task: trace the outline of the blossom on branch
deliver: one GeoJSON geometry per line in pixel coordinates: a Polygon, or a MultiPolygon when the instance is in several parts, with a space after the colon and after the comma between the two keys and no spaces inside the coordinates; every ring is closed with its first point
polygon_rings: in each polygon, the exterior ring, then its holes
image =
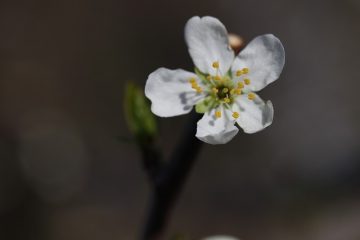
{"type": "Polygon", "coordinates": [[[285,56],[284,49],[279,39],[270,33],[254,38],[236,57],[233,49],[229,46],[228,33],[224,25],[217,19],[209,16],[200,18],[196,16],[191,18],[185,26],[185,38],[189,52],[195,66],[194,73],[180,69],[172,70],[161,67],[149,75],[145,88],[145,94],[152,102],[151,111],[161,117],[170,117],[188,113],[195,107],[196,112],[204,114],[202,119],[198,121],[196,137],[209,144],[224,144],[230,141],[238,132],[238,127],[242,128],[245,133],[254,133],[264,129],[272,123],[274,110],[271,101],[264,102],[256,93],[279,78],[285,62],[285,56]]]}

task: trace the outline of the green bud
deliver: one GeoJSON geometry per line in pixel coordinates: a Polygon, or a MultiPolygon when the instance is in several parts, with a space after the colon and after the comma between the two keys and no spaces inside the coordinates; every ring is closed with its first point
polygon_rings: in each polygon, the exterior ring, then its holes
{"type": "Polygon", "coordinates": [[[145,97],[143,89],[130,82],[127,84],[126,89],[124,103],[124,108],[127,124],[131,132],[138,138],[150,138],[154,137],[157,133],[157,126],[155,117],[152,113],[150,109],[150,105],[149,101],[145,97]]]}

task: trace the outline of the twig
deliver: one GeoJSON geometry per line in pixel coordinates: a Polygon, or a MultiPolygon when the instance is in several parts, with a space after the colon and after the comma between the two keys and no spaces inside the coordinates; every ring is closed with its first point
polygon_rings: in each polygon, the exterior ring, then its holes
{"type": "MultiPolygon", "coordinates": [[[[155,170],[155,175],[150,174],[153,180],[153,190],[148,214],[143,232],[141,238],[143,240],[159,240],[170,213],[183,186],[202,144],[195,136],[196,130],[196,122],[200,119],[201,115],[191,112],[191,118],[179,143],[173,152],[167,165],[160,168],[160,170],[155,170]]],[[[144,161],[149,161],[149,159],[144,161]]]]}
{"type": "Polygon", "coordinates": [[[150,182],[152,183],[156,182],[156,178],[158,175],[162,167],[162,157],[160,153],[156,147],[154,145],[152,137],[151,139],[144,139],[138,143],[140,147],[142,153],[143,165],[145,171],[148,175],[150,182]]]}

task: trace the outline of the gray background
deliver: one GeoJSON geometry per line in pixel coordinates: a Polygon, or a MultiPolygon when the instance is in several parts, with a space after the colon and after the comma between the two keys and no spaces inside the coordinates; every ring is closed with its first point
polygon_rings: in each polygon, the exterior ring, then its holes
{"type": "MultiPolygon", "coordinates": [[[[147,179],[141,168],[140,155],[135,145],[127,141],[118,141],[117,137],[130,138],[123,115],[122,100],[126,81],[134,81],[143,85],[149,73],[159,67],[193,69],[192,63],[187,51],[183,36],[183,29],[187,20],[194,15],[211,15],[219,18],[230,32],[237,33],[249,41],[257,35],[272,33],[282,40],[286,53],[286,64],[280,79],[259,93],[263,99],[271,99],[275,108],[275,118],[272,126],[262,132],[252,135],[240,134],[228,144],[221,146],[205,145],[180,198],[166,234],[183,233],[193,239],[215,234],[231,234],[246,240],[298,240],[355,240],[360,238],[360,142],[360,111],[358,93],[360,86],[360,4],[358,0],[330,1],[242,0],[144,1],[108,0],[99,1],[71,0],[56,1],[34,0],[25,2],[1,0],[0,8],[0,239],[92,240],[103,239],[136,239],[145,213],[149,190],[147,179]]],[[[159,120],[161,135],[158,143],[167,157],[176,144],[187,116],[159,120]]]]}

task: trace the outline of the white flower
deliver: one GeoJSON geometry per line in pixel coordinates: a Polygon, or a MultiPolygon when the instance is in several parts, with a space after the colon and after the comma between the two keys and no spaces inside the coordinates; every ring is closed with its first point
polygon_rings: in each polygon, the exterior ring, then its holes
{"type": "Polygon", "coordinates": [[[180,69],[174,70],[160,68],[150,74],[146,82],[145,93],[152,103],[151,109],[153,113],[161,117],[170,117],[189,113],[196,104],[196,112],[204,113],[202,119],[198,121],[196,137],[205,142],[212,144],[223,144],[228,142],[237,134],[238,130],[235,123],[243,129],[245,133],[255,133],[270,125],[273,119],[273,107],[270,101],[265,102],[255,93],[274,81],[278,78],[283,68],[285,59],[284,49],[280,41],[272,34],[261,35],[252,40],[237,57],[229,46],[227,30],[218,19],[211,17],[192,17],[185,26],[185,39],[188,46],[189,52],[196,67],[194,73],[180,69]]]}

